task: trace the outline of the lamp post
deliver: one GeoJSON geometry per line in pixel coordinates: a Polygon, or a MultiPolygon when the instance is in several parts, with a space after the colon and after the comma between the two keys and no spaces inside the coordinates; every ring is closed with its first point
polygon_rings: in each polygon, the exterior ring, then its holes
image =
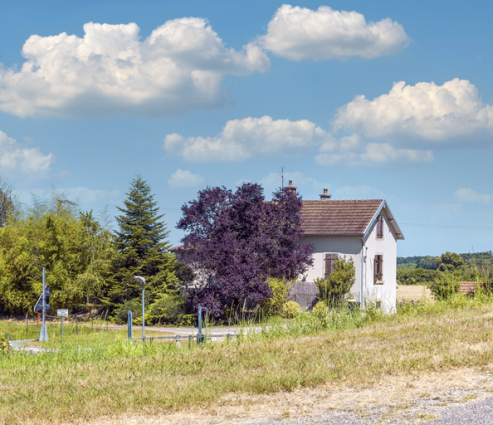
{"type": "Polygon", "coordinates": [[[143,342],[145,342],[145,278],[140,276],[134,276],[134,279],[139,280],[141,281],[142,285],[142,334],[143,342]]]}

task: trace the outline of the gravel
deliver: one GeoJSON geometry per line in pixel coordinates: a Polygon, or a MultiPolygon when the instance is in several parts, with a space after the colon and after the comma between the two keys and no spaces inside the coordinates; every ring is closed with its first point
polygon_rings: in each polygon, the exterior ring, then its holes
{"type": "Polygon", "coordinates": [[[255,425],[307,425],[311,424],[330,425],[361,425],[390,424],[394,425],[420,423],[442,425],[462,425],[466,424],[483,425],[493,425],[493,396],[489,395],[479,401],[472,399],[461,400],[462,391],[455,391],[450,394],[451,403],[446,402],[442,399],[420,400],[406,408],[396,409],[382,407],[366,412],[358,413],[332,410],[316,416],[304,416],[296,418],[280,418],[273,420],[252,421],[242,422],[242,424],[255,425]]]}

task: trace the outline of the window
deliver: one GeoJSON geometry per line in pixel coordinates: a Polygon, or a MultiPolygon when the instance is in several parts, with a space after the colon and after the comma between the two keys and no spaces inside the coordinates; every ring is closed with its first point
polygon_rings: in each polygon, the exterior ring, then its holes
{"type": "Polygon", "coordinates": [[[339,254],[325,254],[325,265],[324,278],[328,278],[334,269],[335,267],[335,260],[339,258],[339,254]]]}
{"type": "Polygon", "coordinates": [[[383,255],[379,254],[376,254],[374,260],[374,283],[377,284],[382,284],[384,283],[383,278],[383,255]]]}
{"type": "Polygon", "coordinates": [[[383,237],[383,224],[384,222],[383,217],[384,216],[380,215],[377,220],[376,231],[376,237],[380,239],[384,238],[383,237]]]}

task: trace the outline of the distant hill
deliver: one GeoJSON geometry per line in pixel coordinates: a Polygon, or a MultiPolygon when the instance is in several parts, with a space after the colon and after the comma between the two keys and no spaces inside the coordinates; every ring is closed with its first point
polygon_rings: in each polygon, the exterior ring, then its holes
{"type": "MultiPolygon", "coordinates": [[[[434,268],[432,262],[437,257],[433,256],[413,256],[411,257],[397,257],[397,268],[407,270],[414,269],[418,267],[428,269],[434,268]]],[[[462,253],[460,254],[466,264],[470,266],[473,265],[480,265],[493,264],[493,251],[485,251],[487,252],[469,253],[462,253]]]]}

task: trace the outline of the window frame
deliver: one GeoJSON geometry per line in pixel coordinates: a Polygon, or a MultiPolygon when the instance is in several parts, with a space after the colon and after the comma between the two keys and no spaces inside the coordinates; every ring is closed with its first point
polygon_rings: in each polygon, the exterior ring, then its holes
{"type": "Polygon", "coordinates": [[[334,270],[335,266],[334,261],[340,258],[338,253],[325,253],[324,258],[324,279],[327,279],[331,274],[334,270]]]}
{"type": "Polygon", "coordinates": [[[375,254],[374,261],[374,284],[376,285],[380,285],[384,284],[384,271],[383,266],[384,262],[383,259],[383,254],[375,254]]]}
{"type": "Polygon", "coordinates": [[[384,240],[384,219],[383,215],[379,215],[376,222],[376,239],[382,240],[383,238],[384,240]]]}

